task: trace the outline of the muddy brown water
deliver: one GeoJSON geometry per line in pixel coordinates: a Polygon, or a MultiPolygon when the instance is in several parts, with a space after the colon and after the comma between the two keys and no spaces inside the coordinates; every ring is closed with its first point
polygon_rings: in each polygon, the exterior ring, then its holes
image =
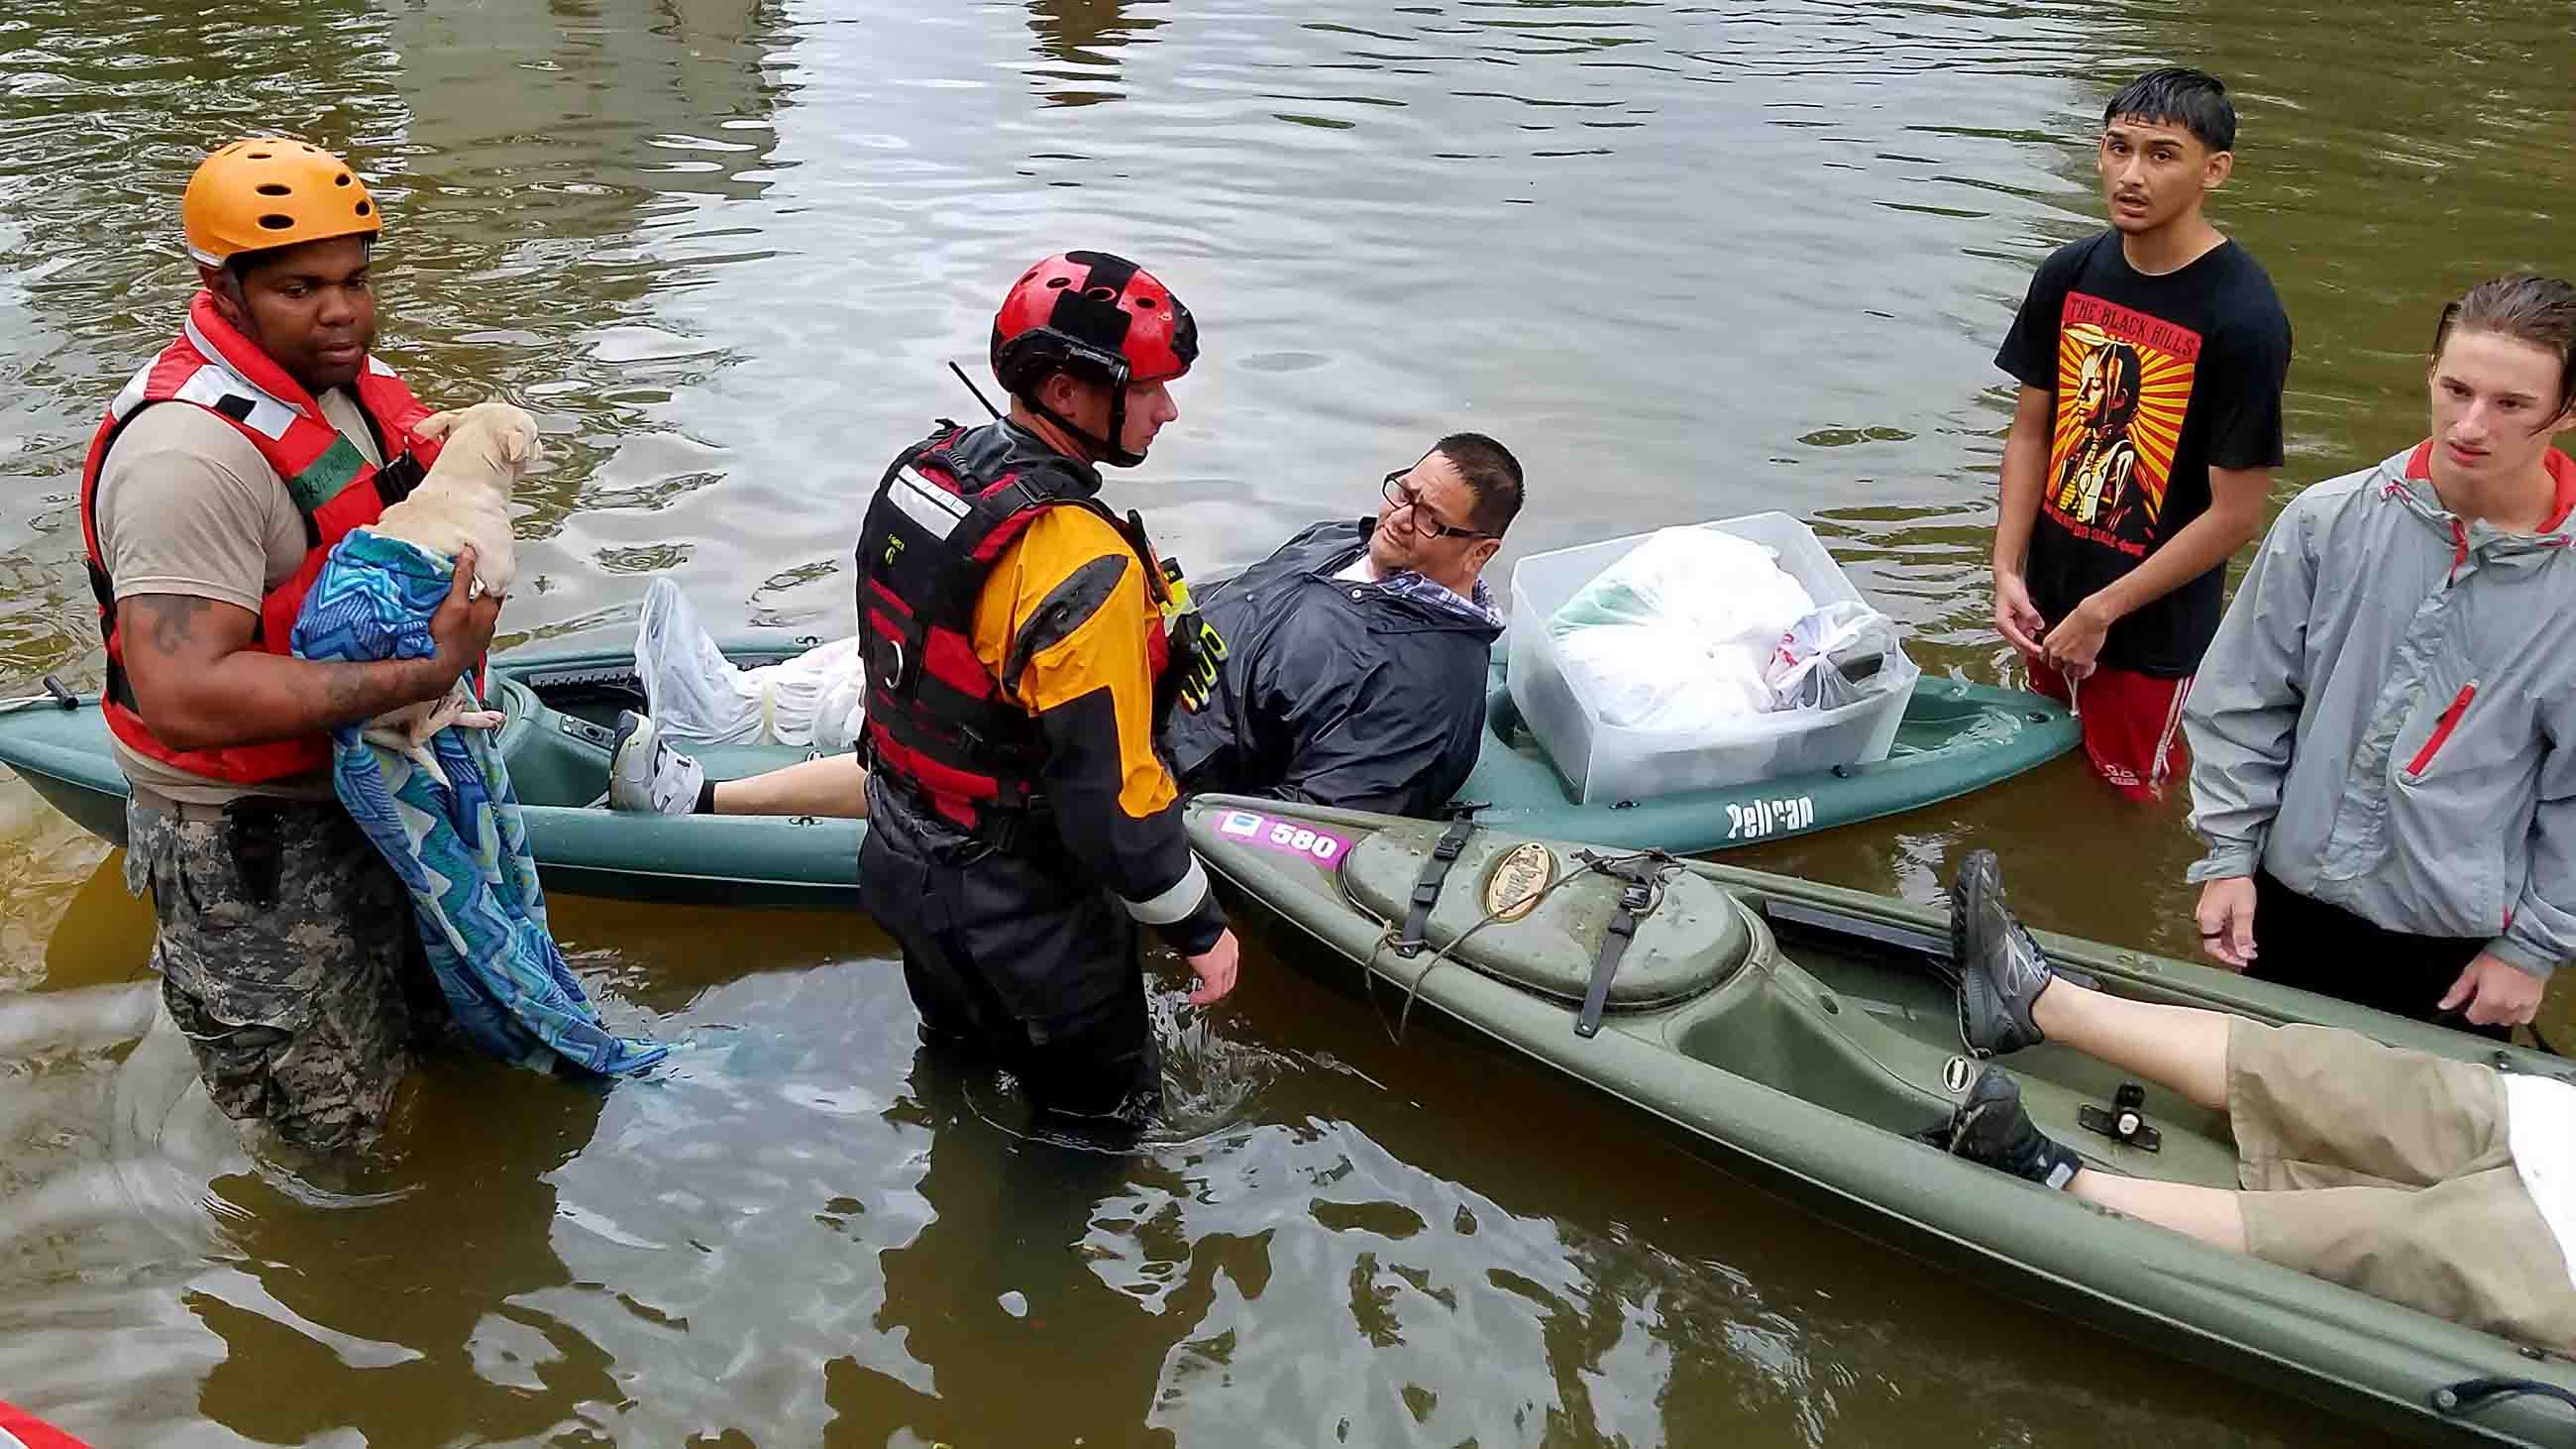
{"type": "MultiPolygon", "coordinates": [[[[74,499],[80,455],[104,400],[168,332],[189,282],[173,209],[193,158],[236,132],[282,126],[354,155],[387,203],[383,350],[436,400],[505,393],[542,414],[557,460],[532,486],[513,636],[563,638],[628,626],[651,576],[673,571],[711,620],[847,630],[854,510],[885,456],[935,415],[972,410],[941,364],[975,357],[997,288],[1044,250],[1088,243],[1144,257],[1199,310],[1209,350],[1151,464],[1117,486],[1198,569],[1240,566],[1304,521],[1369,508],[1375,477],[1459,426],[1503,436],[1534,475],[1513,553],[1775,506],[1807,518],[1936,671],[1997,678],[1983,577],[2008,384],[1987,360],[2038,257],[2095,224],[2088,132],[2112,84],[2159,59],[2207,64],[2239,89],[2243,164],[2215,214],[2271,268],[2298,331],[2283,495],[2419,436],[2419,355],[2441,299],[2505,267],[2566,268],[2571,126],[2564,5],[1739,4],[1065,0],[920,6],[768,0],[336,0],[223,7],[19,0],[0,34],[0,675],[97,677],[74,499]]],[[[1277,928],[1255,933],[1239,998],[1208,1022],[1171,1020],[1172,1119],[1133,1157],[1085,1157],[1021,1139],[1008,1097],[914,1063],[911,1013],[884,936],[855,917],[556,904],[562,939],[618,1023],[690,1044],[660,1078],[600,1092],[462,1062],[422,1072],[381,1163],[324,1180],[260,1168],[208,1108],[151,996],[148,919],[101,848],[13,782],[0,787],[0,1390],[104,1444],[2255,1444],[2348,1441],[2349,1430],[2253,1386],[2147,1354],[1821,1224],[1559,1081],[1438,1029],[1391,1044],[1341,971],[1277,928]]],[[[1737,858],[1925,899],[1969,843],[1996,845],[2035,922],[2174,953],[2190,949],[2182,809],[2124,807],[2068,760],[1967,800],[1737,858]]]]}

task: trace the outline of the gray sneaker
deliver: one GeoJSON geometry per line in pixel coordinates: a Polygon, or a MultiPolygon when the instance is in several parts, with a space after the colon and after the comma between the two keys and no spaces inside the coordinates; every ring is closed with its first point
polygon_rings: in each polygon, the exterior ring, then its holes
{"type": "Polygon", "coordinates": [[[1979,1059],[2012,1052],[2045,1040],[2031,1017],[2033,1004],[2055,974],[2036,942],[2008,910],[2000,877],[1999,861],[1991,850],[1970,851],[1959,867],[1950,892],[1950,925],[1953,960],[1960,974],[1958,1013],[1963,1044],[1979,1059]]]}
{"type": "Polygon", "coordinates": [[[700,763],[659,741],[654,723],[650,716],[623,710],[619,716],[608,779],[608,804],[616,810],[685,815],[694,812],[703,784],[705,771],[700,763]]]}
{"type": "Polygon", "coordinates": [[[2023,1104],[2017,1082],[2001,1067],[1986,1066],[1953,1116],[1948,1149],[1951,1153],[2052,1189],[2064,1189],[2083,1165],[2078,1155],[2037,1129],[2023,1104]]]}

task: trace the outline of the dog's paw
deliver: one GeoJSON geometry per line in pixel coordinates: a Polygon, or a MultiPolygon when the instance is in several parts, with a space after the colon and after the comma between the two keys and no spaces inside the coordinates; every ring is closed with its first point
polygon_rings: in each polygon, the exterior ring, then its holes
{"type": "Polygon", "coordinates": [[[412,431],[417,436],[433,440],[442,438],[453,429],[460,415],[460,410],[442,410],[430,414],[413,425],[412,431]]]}
{"type": "Polygon", "coordinates": [[[451,722],[456,728],[483,730],[499,728],[507,721],[505,713],[498,710],[473,710],[458,713],[451,722]]]}

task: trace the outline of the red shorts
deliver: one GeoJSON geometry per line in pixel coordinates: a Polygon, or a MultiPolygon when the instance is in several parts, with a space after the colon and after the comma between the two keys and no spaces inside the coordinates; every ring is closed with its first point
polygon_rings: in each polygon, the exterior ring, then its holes
{"type": "Polygon", "coordinates": [[[2188,751],[2179,724],[2193,677],[2163,678],[2102,666],[2070,689],[2062,674],[2042,660],[2025,654],[2023,659],[2032,689],[2074,709],[2080,720],[2085,752],[2099,775],[2130,798],[2142,801],[2161,800],[2167,781],[2188,769],[2188,751]]]}

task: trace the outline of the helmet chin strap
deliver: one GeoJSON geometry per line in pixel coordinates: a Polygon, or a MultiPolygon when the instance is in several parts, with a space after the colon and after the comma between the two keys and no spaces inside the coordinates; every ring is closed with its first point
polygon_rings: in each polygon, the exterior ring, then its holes
{"type": "Polygon", "coordinates": [[[1123,440],[1126,411],[1124,385],[1112,385],[1108,437],[1103,437],[1083,428],[1045,403],[1034,390],[1021,396],[1021,400],[1035,413],[1081,443],[1092,455],[1094,461],[1114,467],[1133,467],[1144,461],[1146,454],[1125,450],[1116,440],[1123,440]]]}

